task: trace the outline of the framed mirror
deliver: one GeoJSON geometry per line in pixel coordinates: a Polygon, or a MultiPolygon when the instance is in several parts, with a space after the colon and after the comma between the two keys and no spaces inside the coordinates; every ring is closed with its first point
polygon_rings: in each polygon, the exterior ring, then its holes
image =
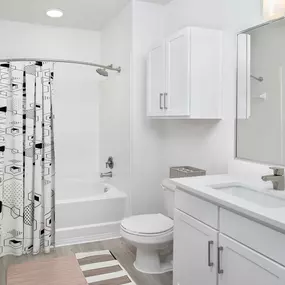
{"type": "Polygon", "coordinates": [[[281,18],[252,28],[238,34],[237,79],[237,108],[236,131],[236,157],[242,159],[268,164],[285,165],[285,149],[284,145],[285,139],[285,55],[285,19],[281,18]]]}

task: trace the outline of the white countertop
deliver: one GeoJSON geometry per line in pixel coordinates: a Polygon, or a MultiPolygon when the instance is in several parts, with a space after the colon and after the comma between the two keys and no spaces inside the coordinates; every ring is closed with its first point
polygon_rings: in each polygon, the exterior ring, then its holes
{"type": "Polygon", "coordinates": [[[226,193],[222,191],[211,188],[210,185],[214,185],[232,183],[238,183],[249,187],[255,190],[272,195],[273,197],[285,200],[285,191],[279,191],[273,190],[271,182],[264,182],[260,179],[261,181],[251,180],[247,177],[236,177],[228,175],[211,175],[205,176],[186,178],[171,179],[177,186],[177,188],[218,205],[219,206],[232,210],[250,218],[252,218],[260,222],[283,232],[285,232],[285,206],[280,208],[268,208],[226,193]]]}

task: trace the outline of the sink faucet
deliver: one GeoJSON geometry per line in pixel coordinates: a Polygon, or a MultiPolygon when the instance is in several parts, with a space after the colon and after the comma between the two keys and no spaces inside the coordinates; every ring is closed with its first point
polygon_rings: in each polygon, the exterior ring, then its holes
{"type": "Polygon", "coordinates": [[[269,168],[272,169],[274,173],[273,175],[266,175],[261,177],[262,180],[265,181],[271,181],[273,184],[273,189],[276,190],[280,190],[284,191],[285,181],[284,173],[284,169],[283,168],[271,167],[269,168]]]}
{"type": "Polygon", "coordinates": [[[110,172],[102,173],[100,174],[100,178],[103,178],[107,177],[112,178],[113,176],[113,174],[111,170],[110,172]]]}

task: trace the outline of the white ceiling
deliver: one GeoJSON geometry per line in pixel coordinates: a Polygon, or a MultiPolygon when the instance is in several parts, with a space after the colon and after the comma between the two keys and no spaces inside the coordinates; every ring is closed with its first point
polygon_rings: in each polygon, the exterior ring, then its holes
{"type": "Polygon", "coordinates": [[[165,5],[172,1],[173,0],[143,0],[141,1],[148,2],[156,3],[160,4],[165,5]]]}
{"type": "Polygon", "coordinates": [[[0,0],[0,19],[40,24],[75,28],[84,29],[99,30],[120,11],[131,0],[0,0]],[[64,16],[59,19],[52,19],[46,16],[46,11],[52,8],[58,8],[64,11],[64,16]]]}

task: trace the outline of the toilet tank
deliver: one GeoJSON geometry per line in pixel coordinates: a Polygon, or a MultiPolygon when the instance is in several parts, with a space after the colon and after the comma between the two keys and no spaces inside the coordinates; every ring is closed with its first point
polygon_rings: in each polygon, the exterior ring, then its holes
{"type": "Polygon", "coordinates": [[[174,198],[176,186],[175,185],[171,180],[167,179],[165,179],[162,183],[161,185],[164,193],[163,192],[164,200],[164,205],[165,213],[169,218],[173,219],[174,217],[174,198]]]}

